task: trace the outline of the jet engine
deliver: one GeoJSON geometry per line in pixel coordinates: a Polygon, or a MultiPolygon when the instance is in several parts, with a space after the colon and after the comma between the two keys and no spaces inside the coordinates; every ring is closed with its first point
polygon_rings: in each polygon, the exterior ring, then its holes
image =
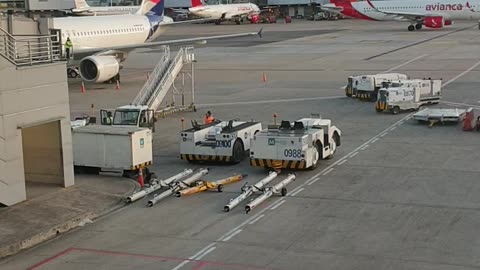
{"type": "Polygon", "coordinates": [[[120,67],[119,63],[115,56],[89,56],[82,59],[79,65],[80,73],[81,77],[86,81],[95,83],[108,81],[114,77],[119,73],[120,67]]]}
{"type": "Polygon", "coordinates": [[[255,24],[259,23],[259,16],[257,15],[252,15],[250,18],[250,22],[253,24],[255,24]]]}
{"type": "Polygon", "coordinates": [[[442,28],[442,27],[447,24],[442,16],[432,16],[430,17],[425,17],[424,21],[424,25],[429,28],[442,28]]]}

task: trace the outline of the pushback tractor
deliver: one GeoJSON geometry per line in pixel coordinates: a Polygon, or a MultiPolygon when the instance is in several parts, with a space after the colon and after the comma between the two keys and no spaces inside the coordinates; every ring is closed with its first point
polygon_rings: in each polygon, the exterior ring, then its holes
{"type": "Polygon", "coordinates": [[[401,80],[408,79],[408,76],[404,74],[394,73],[383,73],[385,74],[368,75],[348,76],[348,82],[345,88],[345,92],[346,96],[351,97],[355,97],[362,100],[376,101],[379,89],[381,88],[384,82],[388,82],[394,80],[401,80]]]}
{"type": "Polygon", "coordinates": [[[192,121],[192,128],[184,130],[180,133],[180,155],[181,159],[186,160],[190,162],[195,161],[216,161],[237,163],[245,158],[250,150],[251,140],[255,133],[262,129],[261,123],[257,122],[246,122],[230,120],[231,121],[216,121],[210,124],[200,125],[196,121],[192,121]]]}
{"type": "Polygon", "coordinates": [[[328,159],[332,157],[335,152],[337,147],[341,145],[341,131],[336,127],[332,125],[331,120],[327,119],[321,119],[319,116],[315,118],[303,118],[293,122],[287,121],[281,121],[281,125],[271,125],[254,136],[251,144],[250,161],[251,166],[278,169],[315,169],[321,159],[328,159]]]}

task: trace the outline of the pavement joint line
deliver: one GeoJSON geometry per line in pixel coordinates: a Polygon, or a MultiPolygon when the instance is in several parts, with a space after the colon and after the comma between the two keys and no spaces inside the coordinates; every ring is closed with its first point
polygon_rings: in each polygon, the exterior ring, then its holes
{"type": "Polygon", "coordinates": [[[348,161],[348,159],[346,159],[341,162],[337,164],[337,166],[341,166],[342,165],[348,161]]]}
{"type": "Polygon", "coordinates": [[[271,210],[275,210],[276,209],[286,202],[286,200],[281,201],[280,203],[278,203],[269,209],[271,210]]]}
{"type": "Polygon", "coordinates": [[[207,254],[215,250],[216,248],[216,246],[214,246],[212,247],[206,251],[202,254],[197,257],[196,260],[199,260],[206,256],[207,254]]]}
{"type": "Polygon", "coordinates": [[[266,215],[263,214],[259,216],[247,224],[252,225],[254,224],[266,215]]]}
{"type": "Polygon", "coordinates": [[[347,98],[344,96],[331,96],[327,97],[316,97],[304,98],[282,99],[273,100],[247,101],[231,102],[227,103],[223,103],[201,104],[196,104],[196,108],[213,107],[227,106],[240,105],[265,104],[274,103],[295,102],[303,101],[320,100],[327,100],[334,99],[347,98]]]}
{"type": "Polygon", "coordinates": [[[451,79],[443,84],[442,87],[445,87],[451,83],[455,81],[461,77],[468,73],[474,69],[478,66],[480,65],[480,61],[478,61],[472,66],[456,76],[451,79]]]}
{"type": "Polygon", "coordinates": [[[424,54],[422,55],[421,55],[417,57],[403,63],[389,69],[380,73],[381,74],[390,72],[404,66],[417,60],[424,57],[428,56],[428,54],[424,54]]]}
{"type": "Polygon", "coordinates": [[[296,195],[305,189],[303,187],[294,192],[288,195],[292,197],[296,195]]]}
{"type": "Polygon", "coordinates": [[[226,237],[221,241],[226,242],[233,238],[233,237],[243,231],[241,230],[243,229],[239,229],[237,230],[231,234],[227,237],[226,237]]]}
{"type": "Polygon", "coordinates": [[[334,168],[330,168],[330,169],[323,173],[322,175],[324,176],[328,174],[334,170],[334,168]]]}
{"type": "Polygon", "coordinates": [[[445,101],[440,101],[440,103],[445,104],[451,106],[458,106],[471,107],[476,109],[480,109],[480,106],[478,105],[474,105],[466,103],[460,103],[445,101]]]}

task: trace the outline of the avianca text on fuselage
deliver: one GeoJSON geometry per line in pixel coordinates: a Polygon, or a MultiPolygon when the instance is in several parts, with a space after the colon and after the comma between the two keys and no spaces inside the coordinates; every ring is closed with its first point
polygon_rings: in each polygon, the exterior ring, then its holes
{"type": "Polygon", "coordinates": [[[472,10],[472,9],[469,3],[467,1],[465,5],[465,6],[461,4],[439,4],[441,3],[433,4],[427,4],[426,6],[426,10],[429,11],[446,11],[450,10],[461,11],[465,9],[472,10]]]}

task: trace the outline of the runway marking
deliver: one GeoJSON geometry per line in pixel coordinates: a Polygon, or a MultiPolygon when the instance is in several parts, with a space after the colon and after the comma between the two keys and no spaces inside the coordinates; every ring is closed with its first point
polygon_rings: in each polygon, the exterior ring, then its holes
{"type": "Polygon", "coordinates": [[[249,221],[249,225],[252,225],[265,216],[264,214],[263,214],[259,216],[250,222],[249,221]]]}
{"type": "Polygon", "coordinates": [[[443,84],[442,86],[445,87],[459,78],[463,76],[471,71],[475,68],[480,65],[480,61],[478,61],[472,66],[463,72],[459,74],[443,84]]]}
{"type": "MultiPolygon", "coordinates": [[[[369,144],[365,145],[365,146],[360,149],[363,150],[364,150],[369,147],[369,144]]],[[[373,141],[372,142],[373,144],[373,141]]]]}
{"type": "Polygon", "coordinates": [[[346,159],[341,162],[337,164],[337,166],[341,166],[342,165],[348,161],[348,159],[346,159]]]}
{"type": "Polygon", "coordinates": [[[223,239],[224,242],[228,241],[233,238],[233,237],[243,231],[241,230],[243,229],[239,229],[237,230],[231,234],[227,237],[223,239]]]}
{"type": "Polygon", "coordinates": [[[382,137],[386,136],[388,133],[389,132],[386,132],[381,134],[378,136],[382,137]]]}
{"type": "Polygon", "coordinates": [[[387,73],[391,71],[395,70],[406,65],[415,61],[421,58],[428,56],[428,54],[425,54],[421,55],[417,57],[403,63],[387,70],[379,74],[387,73]]]}
{"type": "Polygon", "coordinates": [[[358,152],[353,152],[355,153],[351,154],[350,158],[352,158],[358,154],[358,152]]]}
{"type": "Polygon", "coordinates": [[[376,138],[371,142],[374,143],[376,142],[380,139],[378,137],[376,138]]]}
{"type": "Polygon", "coordinates": [[[390,131],[392,131],[396,129],[396,126],[395,126],[391,128],[390,131]]]}
{"type": "Polygon", "coordinates": [[[319,97],[305,98],[283,99],[270,100],[250,101],[243,101],[237,102],[223,103],[201,104],[197,104],[196,106],[197,108],[208,107],[232,106],[237,105],[242,105],[263,104],[276,103],[295,102],[302,101],[323,100],[327,100],[334,99],[347,98],[344,96],[332,96],[328,97],[319,97]]]}
{"type": "Polygon", "coordinates": [[[315,178],[314,180],[307,184],[307,185],[311,185],[318,181],[319,180],[321,179],[319,178],[315,178]]]}
{"type": "Polygon", "coordinates": [[[212,247],[206,251],[202,254],[196,257],[196,260],[199,260],[206,256],[206,255],[216,249],[216,246],[214,246],[212,247]]]}
{"type": "Polygon", "coordinates": [[[292,197],[296,195],[305,189],[303,187],[294,192],[288,195],[291,196],[292,196],[292,197]]]}
{"type": "Polygon", "coordinates": [[[329,169],[325,172],[321,175],[325,175],[324,176],[328,174],[334,170],[334,168],[331,168],[329,169]]]}
{"type": "Polygon", "coordinates": [[[286,200],[281,201],[280,203],[278,203],[272,207],[271,206],[270,210],[274,210],[278,208],[280,206],[286,202],[286,200]]]}
{"type": "Polygon", "coordinates": [[[440,103],[445,104],[450,106],[454,106],[471,107],[476,109],[480,109],[480,106],[476,105],[469,104],[465,103],[460,103],[444,101],[440,101],[440,103]]]}
{"type": "Polygon", "coordinates": [[[276,206],[278,204],[280,204],[284,202],[286,200],[282,198],[283,199],[280,199],[273,203],[269,205],[269,207],[272,211],[273,210],[272,208],[276,206]]]}

